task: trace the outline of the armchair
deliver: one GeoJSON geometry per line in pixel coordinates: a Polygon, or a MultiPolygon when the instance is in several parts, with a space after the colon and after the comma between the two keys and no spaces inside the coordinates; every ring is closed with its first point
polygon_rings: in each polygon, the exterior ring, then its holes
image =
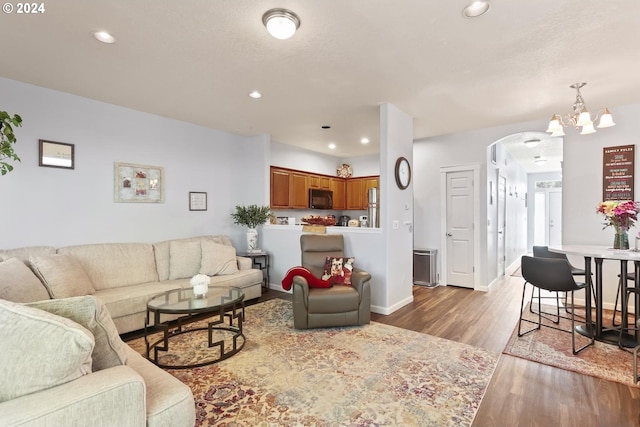
{"type": "MultiPolygon", "coordinates": [[[[341,326],[363,325],[370,322],[370,283],[371,275],[364,271],[354,268],[351,278],[351,286],[335,285],[329,288],[310,287],[306,278],[299,275],[293,276],[293,300],[294,328],[301,329],[341,326]]],[[[327,257],[344,257],[344,242],[343,235],[337,234],[322,235],[304,234],[300,237],[301,247],[301,265],[312,272],[315,277],[319,277],[323,274],[325,263],[327,257]]]]}

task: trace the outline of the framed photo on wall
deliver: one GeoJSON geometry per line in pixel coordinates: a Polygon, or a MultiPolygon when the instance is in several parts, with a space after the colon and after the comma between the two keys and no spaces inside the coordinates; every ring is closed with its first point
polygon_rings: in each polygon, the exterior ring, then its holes
{"type": "Polygon", "coordinates": [[[69,169],[74,169],[75,166],[74,161],[74,153],[75,149],[74,144],[64,143],[39,139],[39,166],[44,167],[49,167],[69,169]]]}
{"type": "Polygon", "coordinates": [[[164,188],[165,184],[164,171],[163,167],[136,164],[116,162],[114,164],[114,202],[121,202],[164,203],[164,188]]]}
{"type": "Polygon", "coordinates": [[[189,192],[189,211],[207,211],[207,192],[189,192]]]}

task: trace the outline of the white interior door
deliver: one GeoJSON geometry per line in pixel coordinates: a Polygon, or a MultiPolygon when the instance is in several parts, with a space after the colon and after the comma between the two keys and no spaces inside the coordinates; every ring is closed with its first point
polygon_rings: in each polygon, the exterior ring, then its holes
{"type": "Polygon", "coordinates": [[[465,171],[447,172],[446,177],[446,232],[447,256],[446,260],[447,284],[461,287],[474,288],[474,212],[473,171],[465,171]]]}
{"type": "Polygon", "coordinates": [[[548,195],[547,202],[548,209],[547,220],[548,240],[548,246],[558,246],[562,244],[562,190],[557,188],[555,189],[549,189],[547,193],[548,195]]]}
{"type": "Polygon", "coordinates": [[[499,176],[498,181],[498,192],[497,197],[498,201],[497,206],[497,265],[498,278],[505,275],[506,265],[506,245],[505,241],[506,225],[506,178],[503,176],[499,176]]]}

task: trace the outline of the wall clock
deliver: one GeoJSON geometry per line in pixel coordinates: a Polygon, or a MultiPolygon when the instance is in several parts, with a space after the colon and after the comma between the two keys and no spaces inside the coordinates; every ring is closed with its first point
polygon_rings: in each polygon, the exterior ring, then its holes
{"type": "Polygon", "coordinates": [[[408,160],[404,157],[399,157],[396,162],[395,167],[395,179],[398,187],[403,190],[407,188],[411,181],[411,168],[408,160]]]}

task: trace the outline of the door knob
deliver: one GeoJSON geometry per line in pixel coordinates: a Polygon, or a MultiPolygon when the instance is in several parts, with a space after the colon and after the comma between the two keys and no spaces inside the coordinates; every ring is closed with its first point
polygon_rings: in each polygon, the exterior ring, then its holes
{"type": "Polygon", "coordinates": [[[448,232],[445,234],[449,237],[453,236],[452,235],[452,233],[448,232]]]}

